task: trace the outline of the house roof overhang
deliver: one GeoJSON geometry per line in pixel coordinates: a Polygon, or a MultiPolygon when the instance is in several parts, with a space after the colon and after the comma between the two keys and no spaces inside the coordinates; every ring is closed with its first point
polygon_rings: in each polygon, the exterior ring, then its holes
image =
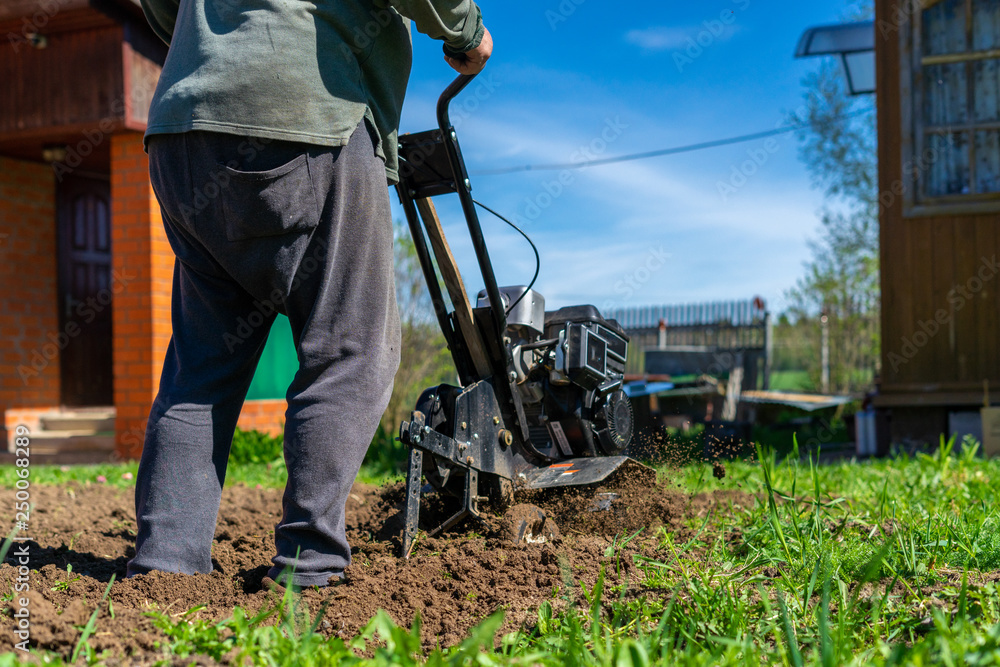
{"type": "MultiPolygon", "coordinates": [[[[146,91],[152,88],[166,50],[147,25],[139,0],[0,0],[0,39],[11,44],[11,48],[0,49],[0,80],[10,84],[10,94],[0,100],[0,155],[31,161],[42,161],[45,146],[77,146],[84,134],[99,128],[102,136],[124,129],[141,130],[145,122],[144,113],[135,112],[148,104],[146,91]],[[112,107],[114,100],[131,100],[133,111],[112,107]],[[86,55],[87,66],[80,66],[80,53],[86,55]]],[[[94,147],[88,147],[80,170],[105,173],[110,159],[109,142],[101,141],[94,147]]]]}
{"type": "Polygon", "coordinates": [[[6,20],[11,18],[30,17],[39,12],[54,15],[62,11],[82,8],[107,4],[114,5],[129,10],[141,10],[140,0],[9,0],[5,0],[0,6],[0,20],[6,20]]]}
{"type": "Polygon", "coordinates": [[[139,0],[6,0],[0,4],[0,28],[7,32],[12,30],[17,33],[34,32],[43,34],[66,30],[72,30],[104,24],[119,23],[134,19],[145,20],[139,0]]]}

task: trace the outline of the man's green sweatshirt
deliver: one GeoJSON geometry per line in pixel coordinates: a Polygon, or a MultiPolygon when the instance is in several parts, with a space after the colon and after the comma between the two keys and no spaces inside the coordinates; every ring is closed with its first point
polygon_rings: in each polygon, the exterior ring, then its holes
{"type": "Polygon", "coordinates": [[[344,145],[363,118],[372,122],[379,134],[378,154],[385,159],[388,181],[398,181],[396,147],[400,114],[412,60],[409,19],[415,21],[418,31],[445,42],[451,50],[462,52],[477,47],[483,36],[482,18],[474,0],[140,0],[153,30],[171,46],[151,105],[146,136],[202,130],[330,146],[344,145]]]}

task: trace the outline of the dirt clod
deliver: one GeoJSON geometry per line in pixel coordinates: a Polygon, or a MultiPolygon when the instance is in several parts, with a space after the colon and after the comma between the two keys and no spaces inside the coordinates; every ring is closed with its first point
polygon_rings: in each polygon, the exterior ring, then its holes
{"type": "Polygon", "coordinates": [[[503,520],[505,525],[503,538],[508,542],[515,544],[540,544],[558,539],[562,536],[558,527],[546,514],[541,508],[530,504],[516,504],[505,513],[503,520]]]}

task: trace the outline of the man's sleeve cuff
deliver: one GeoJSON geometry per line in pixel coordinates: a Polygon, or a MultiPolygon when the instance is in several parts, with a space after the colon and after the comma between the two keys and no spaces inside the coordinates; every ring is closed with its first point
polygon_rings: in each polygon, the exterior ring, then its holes
{"type": "Polygon", "coordinates": [[[484,36],[485,30],[480,9],[477,5],[473,5],[475,8],[475,21],[466,21],[466,25],[463,27],[462,34],[458,41],[445,43],[444,48],[445,54],[454,57],[465,53],[478,47],[481,43],[484,36]]]}

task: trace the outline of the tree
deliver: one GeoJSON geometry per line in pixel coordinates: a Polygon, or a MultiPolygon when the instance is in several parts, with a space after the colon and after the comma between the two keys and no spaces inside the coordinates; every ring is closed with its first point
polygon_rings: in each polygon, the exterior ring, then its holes
{"type": "Polygon", "coordinates": [[[388,407],[382,418],[382,426],[386,433],[394,434],[403,420],[407,419],[423,389],[447,381],[454,381],[456,372],[443,335],[439,328],[434,309],[409,232],[403,225],[397,224],[395,230],[395,276],[398,308],[400,313],[402,339],[400,351],[401,361],[388,407]]]}
{"type": "MultiPolygon", "coordinates": [[[[805,274],[787,294],[792,317],[812,322],[817,333],[812,338],[819,353],[823,315],[827,318],[830,366],[830,390],[840,392],[856,391],[870,385],[879,359],[880,284],[879,279],[877,163],[877,139],[873,96],[853,97],[849,95],[843,74],[838,64],[827,62],[802,82],[807,89],[805,117],[794,119],[808,126],[800,133],[800,159],[806,164],[815,185],[824,189],[826,200],[820,212],[822,230],[819,238],[810,242],[811,258],[805,265],[805,274]]],[[[871,4],[869,0],[851,8],[848,17],[854,19],[871,17],[871,4]]],[[[820,360],[822,355],[817,352],[811,373],[817,381],[821,375],[820,360]]]]}

